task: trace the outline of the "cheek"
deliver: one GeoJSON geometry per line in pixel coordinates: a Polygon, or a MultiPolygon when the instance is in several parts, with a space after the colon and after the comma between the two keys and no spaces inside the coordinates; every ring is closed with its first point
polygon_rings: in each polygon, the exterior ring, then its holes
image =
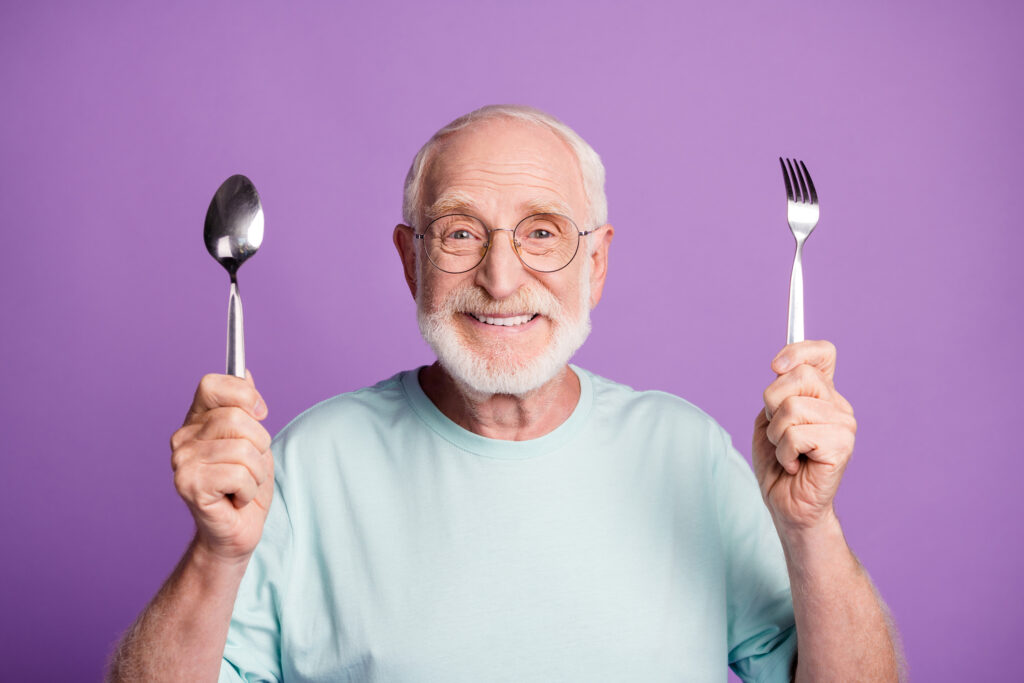
{"type": "Polygon", "coordinates": [[[429,313],[437,311],[443,308],[445,303],[460,286],[459,282],[446,282],[428,273],[425,277],[421,274],[418,292],[417,302],[422,310],[429,313]]]}

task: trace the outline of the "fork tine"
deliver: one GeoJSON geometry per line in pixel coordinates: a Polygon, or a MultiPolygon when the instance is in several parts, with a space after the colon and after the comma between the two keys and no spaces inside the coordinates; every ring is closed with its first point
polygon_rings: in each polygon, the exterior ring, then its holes
{"type": "Polygon", "coordinates": [[[816,205],[818,204],[818,200],[815,188],[813,182],[804,162],[800,161],[799,163],[803,171],[803,175],[806,179],[807,184],[809,188],[811,201],[812,204],[816,205]]]}
{"type": "Polygon", "coordinates": [[[792,163],[791,167],[794,178],[794,186],[799,186],[798,197],[797,201],[801,203],[806,203],[808,200],[808,194],[805,182],[799,170],[798,162],[789,160],[787,160],[787,163],[792,163]]]}
{"type": "Polygon", "coordinates": [[[788,201],[794,201],[793,189],[791,183],[790,177],[787,171],[786,165],[781,157],[779,159],[783,174],[786,188],[787,198],[788,201]]]}

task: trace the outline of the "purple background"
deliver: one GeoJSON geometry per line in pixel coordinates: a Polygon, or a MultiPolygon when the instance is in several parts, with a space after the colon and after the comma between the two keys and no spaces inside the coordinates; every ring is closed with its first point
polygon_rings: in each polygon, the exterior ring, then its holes
{"type": "Polygon", "coordinates": [[[858,447],[836,503],[848,538],[896,615],[916,681],[1006,680],[1024,632],[1019,482],[1024,474],[1016,432],[1021,381],[1021,197],[1022,5],[1009,2],[802,3],[530,2],[308,4],[304,3],[5,3],[0,11],[0,183],[2,335],[2,661],[6,680],[97,680],[111,647],[174,567],[192,532],[191,517],[173,489],[168,445],[202,373],[223,370],[228,278],[202,247],[201,227],[212,192],[232,172],[250,175],[263,196],[268,224],[263,249],[241,272],[249,366],[270,406],[270,432],[316,401],[429,361],[390,239],[400,215],[401,184],[412,156],[432,132],[463,112],[492,102],[530,102],[564,119],[594,145],[607,164],[610,219],[617,229],[605,297],[594,315],[594,334],[575,362],[629,385],[679,393],[715,415],[749,458],[750,426],[784,337],[791,249],[778,155],[805,159],[822,196],[822,221],[805,249],[807,334],[839,345],[838,386],[858,411],[858,447]]]}

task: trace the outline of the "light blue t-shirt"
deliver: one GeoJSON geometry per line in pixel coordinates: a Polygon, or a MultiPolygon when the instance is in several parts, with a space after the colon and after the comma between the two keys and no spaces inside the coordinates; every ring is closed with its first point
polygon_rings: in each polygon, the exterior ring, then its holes
{"type": "Polygon", "coordinates": [[[582,386],[579,403],[569,418],[553,432],[530,441],[497,441],[471,433],[445,417],[421,390],[417,371],[403,372],[372,387],[328,399],[295,418],[274,440],[275,492],[263,535],[248,567],[235,604],[221,671],[221,681],[247,680],[466,683],[726,681],[727,665],[746,681],[787,681],[797,643],[790,589],[782,548],[750,468],[717,422],[686,401],[662,392],[639,392],[574,367],[582,386]]]}

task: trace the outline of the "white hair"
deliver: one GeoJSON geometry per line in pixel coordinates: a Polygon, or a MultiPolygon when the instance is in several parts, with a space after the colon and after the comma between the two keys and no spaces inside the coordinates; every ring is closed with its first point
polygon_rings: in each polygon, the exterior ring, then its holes
{"type": "Polygon", "coordinates": [[[586,231],[607,223],[607,201],[604,188],[605,180],[605,169],[597,152],[572,129],[554,117],[535,108],[522,105],[488,105],[461,116],[436,132],[417,153],[406,176],[403,200],[403,220],[407,225],[415,227],[422,194],[424,175],[434,149],[442,139],[459,130],[479,122],[503,118],[514,119],[545,127],[569,145],[577,160],[581,173],[588,206],[587,225],[580,228],[586,231]]]}

